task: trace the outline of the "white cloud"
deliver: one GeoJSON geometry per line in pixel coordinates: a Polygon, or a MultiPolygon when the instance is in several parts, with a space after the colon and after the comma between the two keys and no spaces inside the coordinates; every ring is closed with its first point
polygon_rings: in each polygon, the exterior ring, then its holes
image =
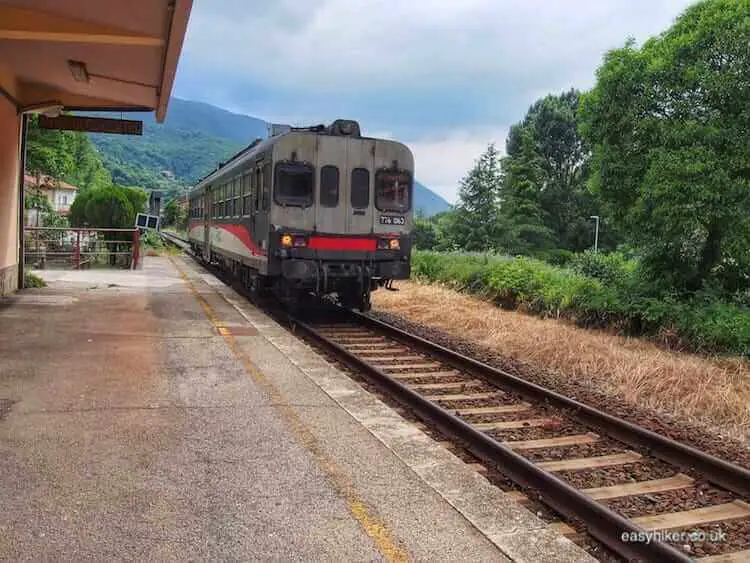
{"type": "Polygon", "coordinates": [[[454,202],[457,182],[491,140],[502,149],[508,124],[521,120],[527,108],[540,96],[572,88],[587,89],[594,83],[594,72],[606,50],[623,45],[629,35],[640,41],[667,28],[691,0],[317,0],[278,0],[266,3],[243,0],[195,0],[176,90],[176,94],[228,107],[269,120],[299,124],[321,123],[333,117],[356,118],[367,131],[384,131],[414,148],[418,179],[454,202]]]}
{"type": "Polygon", "coordinates": [[[584,0],[575,3],[561,0],[469,0],[457,1],[413,0],[325,0],[315,3],[304,0],[281,0],[268,7],[249,6],[245,0],[198,0],[184,50],[186,58],[246,77],[258,78],[277,87],[296,88],[304,87],[334,93],[345,87],[359,91],[371,88],[408,87],[417,80],[423,85],[444,85],[446,81],[471,78],[478,81],[468,87],[483,87],[490,83],[505,82],[503,75],[542,84],[552,76],[558,80],[582,70],[589,76],[604,50],[621,45],[629,34],[641,38],[662,31],[688,2],[684,0],[584,0]]]}
{"type": "Polygon", "coordinates": [[[494,142],[499,152],[504,154],[504,141],[508,129],[484,129],[470,130],[453,130],[443,135],[419,139],[413,141],[403,140],[412,151],[415,159],[415,178],[452,203],[456,202],[459,182],[473,166],[475,161],[486,149],[490,142],[494,142]]]}

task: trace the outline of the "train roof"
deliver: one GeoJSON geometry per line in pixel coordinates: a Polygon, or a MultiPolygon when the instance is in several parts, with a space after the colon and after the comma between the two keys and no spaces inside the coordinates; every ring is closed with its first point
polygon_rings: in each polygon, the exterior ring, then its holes
{"type": "Polygon", "coordinates": [[[381,140],[391,142],[395,141],[362,136],[359,125],[356,121],[339,119],[333,122],[330,126],[320,125],[299,128],[287,127],[286,131],[278,135],[262,140],[258,138],[252,143],[231,157],[227,161],[220,163],[217,168],[199,180],[190,191],[198,193],[213,181],[230,172],[245,162],[270,149],[283,138],[292,134],[310,134],[328,136],[344,136],[366,140],[381,140]]]}

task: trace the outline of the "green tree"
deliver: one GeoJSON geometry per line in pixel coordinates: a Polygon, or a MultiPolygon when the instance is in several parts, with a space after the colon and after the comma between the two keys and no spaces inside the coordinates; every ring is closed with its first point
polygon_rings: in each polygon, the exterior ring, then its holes
{"type": "MultiPolygon", "coordinates": [[[[136,187],[119,187],[119,189],[128,200],[133,208],[133,215],[132,222],[135,222],[135,214],[144,212],[145,210],[146,204],[149,198],[149,194],[143,189],[136,187]]],[[[133,227],[133,224],[129,225],[133,227]]]]}
{"type": "Polygon", "coordinates": [[[82,189],[109,186],[112,182],[111,175],[103,166],[101,158],[94,148],[93,144],[85,134],[81,133],[72,133],[69,138],[67,144],[73,164],[73,168],[68,177],[68,181],[82,189]]]}
{"type": "Polygon", "coordinates": [[[40,172],[59,180],[64,180],[82,189],[108,186],[112,184],[111,174],[104,168],[101,158],[86,133],[56,130],[44,130],[39,127],[37,116],[31,116],[27,136],[27,169],[33,172],[40,172]]]}
{"type": "MultiPolygon", "coordinates": [[[[506,156],[502,161],[503,177],[502,200],[502,221],[505,231],[504,245],[515,252],[529,253],[549,248],[560,248],[576,251],[582,251],[594,244],[589,216],[599,213],[599,204],[587,187],[589,152],[578,131],[577,115],[580,93],[574,89],[559,95],[549,95],[537,101],[530,107],[522,121],[511,127],[506,144],[506,156]]],[[[600,246],[611,246],[613,242],[609,233],[600,240],[600,246]]]]}
{"type": "Polygon", "coordinates": [[[654,279],[662,279],[672,288],[693,291],[708,283],[726,292],[749,286],[750,258],[750,145],[747,134],[750,129],[750,9],[747,0],[706,0],[687,9],[667,31],[636,48],[632,39],[622,48],[609,52],[597,73],[596,87],[584,98],[581,109],[582,131],[594,149],[592,184],[629,236],[643,249],[644,263],[654,279]]]}
{"type": "Polygon", "coordinates": [[[551,230],[546,225],[547,218],[540,202],[540,193],[544,183],[543,162],[538,152],[534,129],[521,125],[514,125],[510,130],[506,144],[507,155],[502,161],[502,181],[500,203],[500,220],[502,227],[502,246],[512,254],[527,253],[535,249],[551,248],[555,245],[551,230]]]}
{"type": "Polygon", "coordinates": [[[412,232],[415,247],[421,250],[432,250],[438,245],[438,234],[436,224],[428,218],[420,217],[416,217],[414,224],[414,228],[412,232]]]}
{"type": "Polygon", "coordinates": [[[498,217],[499,213],[499,199],[501,180],[499,158],[494,144],[490,144],[485,152],[479,157],[474,166],[465,177],[461,180],[459,192],[459,203],[456,210],[453,236],[456,243],[465,250],[492,250],[497,247],[500,238],[498,217]]]}
{"type": "Polygon", "coordinates": [[[37,209],[43,212],[52,212],[53,210],[52,204],[50,203],[49,198],[42,194],[28,191],[26,191],[24,195],[24,209],[37,209]]]}
{"type": "Polygon", "coordinates": [[[118,187],[111,186],[80,191],[70,208],[69,219],[72,225],[76,227],[87,226],[97,228],[133,228],[136,213],[126,191],[118,187]]]}
{"type": "Polygon", "coordinates": [[[57,179],[61,179],[70,175],[74,168],[74,162],[70,148],[70,137],[66,131],[52,130],[43,130],[38,125],[38,119],[35,115],[30,118],[27,134],[27,142],[26,165],[28,170],[49,175],[57,179]]]}
{"type": "Polygon", "coordinates": [[[180,229],[187,229],[187,214],[185,208],[179,205],[180,199],[176,198],[171,200],[165,205],[163,219],[164,224],[168,226],[174,226],[180,229]]]}

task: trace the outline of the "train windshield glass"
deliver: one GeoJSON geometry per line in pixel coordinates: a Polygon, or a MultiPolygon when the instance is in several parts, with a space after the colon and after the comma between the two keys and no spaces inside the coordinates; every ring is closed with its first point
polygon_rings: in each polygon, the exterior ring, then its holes
{"type": "Polygon", "coordinates": [[[310,165],[295,163],[279,163],[276,167],[276,178],[274,194],[274,199],[278,205],[305,206],[313,205],[313,187],[314,183],[313,176],[313,169],[310,165]]]}
{"type": "Polygon", "coordinates": [[[411,178],[409,172],[383,171],[379,171],[376,176],[376,206],[380,211],[405,212],[409,210],[410,206],[410,194],[411,178]]]}

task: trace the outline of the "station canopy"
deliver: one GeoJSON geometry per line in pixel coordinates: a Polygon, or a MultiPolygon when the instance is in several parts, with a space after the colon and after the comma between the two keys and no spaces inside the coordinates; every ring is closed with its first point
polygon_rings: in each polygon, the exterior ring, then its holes
{"type": "Polygon", "coordinates": [[[164,120],[193,0],[0,0],[0,73],[13,77],[15,88],[3,92],[23,111],[51,108],[50,113],[55,113],[55,108],[68,110],[141,111],[155,111],[159,122],[164,120]]]}

